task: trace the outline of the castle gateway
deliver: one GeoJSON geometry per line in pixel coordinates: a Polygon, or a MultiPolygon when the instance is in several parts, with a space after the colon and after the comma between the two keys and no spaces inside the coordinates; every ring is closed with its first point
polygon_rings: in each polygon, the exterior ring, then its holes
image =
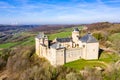
{"type": "Polygon", "coordinates": [[[41,57],[44,57],[49,60],[51,64],[55,66],[60,65],[62,65],[68,62],[69,62],[80,59],[84,59],[88,60],[93,59],[98,59],[99,43],[94,37],[90,34],[89,33],[85,35],[82,37],[80,37],[79,30],[78,28],[74,28],[73,32],[72,33],[72,37],[64,38],[57,38],[55,39],[51,42],[49,41],[47,36],[43,33],[39,33],[35,38],[36,46],[36,54],[41,57]]]}

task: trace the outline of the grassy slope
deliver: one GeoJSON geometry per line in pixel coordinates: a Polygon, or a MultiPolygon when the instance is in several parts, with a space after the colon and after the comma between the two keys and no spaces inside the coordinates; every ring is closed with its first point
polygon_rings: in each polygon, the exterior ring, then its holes
{"type": "MultiPolygon", "coordinates": [[[[23,40],[22,41],[10,42],[2,44],[0,44],[0,49],[9,48],[10,48],[21,45],[34,45],[35,43],[34,36],[30,33],[28,32],[24,33],[26,32],[23,33],[14,35],[11,40],[14,39],[16,39],[16,37],[27,36],[31,36],[27,38],[26,38],[23,40]]],[[[10,40],[10,39],[9,38],[9,40],[10,40]]]]}
{"type": "Polygon", "coordinates": [[[7,43],[3,44],[0,44],[0,48],[9,48],[14,46],[18,43],[7,43]]]}
{"type": "Polygon", "coordinates": [[[113,53],[113,54],[105,52],[103,52],[100,57],[99,60],[100,61],[105,61],[103,62],[107,63],[115,62],[120,59],[120,56],[117,54],[113,53]]]}
{"type": "MultiPolygon", "coordinates": [[[[60,29],[58,33],[50,34],[48,35],[50,40],[52,40],[56,38],[57,37],[58,38],[71,37],[72,33],[71,33],[73,29],[74,28],[63,28],[65,29],[60,29]]],[[[82,29],[82,26],[77,27],[80,29],[82,29]]]]}
{"type": "Polygon", "coordinates": [[[97,67],[95,66],[99,67],[102,67],[103,68],[107,67],[108,64],[116,61],[119,59],[120,59],[120,56],[116,55],[118,54],[109,54],[104,52],[104,54],[103,52],[99,60],[84,60],[82,59],[71,62],[65,64],[64,66],[73,68],[79,70],[84,69],[84,67],[97,67]]]}
{"type": "MultiPolygon", "coordinates": [[[[32,33],[25,32],[20,33],[22,34],[17,34],[12,37],[15,38],[19,36],[29,36],[30,34],[31,37],[29,37],[25,40],[17,42],[12,42],[1,44],[0,45],[0,49],[9,48],[15,47],[21,45],[35,45],[35,42],[34,37],[36,37],[32,35],[32,37],[31,34],[32,33]]],[[[70,37],[71,35],[71,31],[74,29],[72,28],[63,28],[65,29],[60,29],[58,33],[50,34],[48,34],[50,40],[52,40],[56,38],[57,37],[61,38],[66,37],[70,37]]],[[[78,28],[81,29],[81,26],[78,28]]],[[[0,50],[0,52],[1,52],[1,51],[0,50]]]]}
{"type": "Polygon", "coordinates": [[[116,39],[120,39],[120,33],[115,33],[110,36],[109,37],[110,40],[112,41],[116,39]]]}
{"type": "Polygon", "coordinates": [[[34,45],[35,43],[34,37],[29,37],[26,41],[21,43],[21,45],[34,45]]]}
{"type": "Polygon", "coordinates": [[[50,40],[52,40],[56,38],[57,37],[58,38],[62,38],[71,36],[71,32],[58,32],[60,33],[51,34],[49,37],[50,40]]]}
{"type": "Polygon", "coordinates": [[[14,42],[6,43],[4,44],[0,44],[0,48],[4,49],[5,48],[10,48],[15,46],[24,45],[34,45],[35,41],[34,43],[34,38],[33,37],[29,37],[28,39],[24,41],[14,42]]]}
{"type": "Polygon", "coordinates": [[[90,67],[99,66],[104,68],[106,65],[99,61],[95,60],[85,60],[82,59],[78,60],[71,62],[65,64],[64,66],[70,67],[78,70],[84,69],[85,66],[90,67]]]}

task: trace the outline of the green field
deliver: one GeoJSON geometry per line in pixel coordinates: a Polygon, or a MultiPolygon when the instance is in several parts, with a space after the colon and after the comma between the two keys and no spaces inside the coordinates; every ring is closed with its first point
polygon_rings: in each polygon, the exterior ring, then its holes
{"type": "Polygon", "coordinates": [[[34,45],[35,44],[34,37],[30,37],[25,40],[17,42],[12,42],[1,44],[0,45],[0,49],[9,48],[10,48],[21,45],[34,45]]]}
{"type": "Polygon", "coordinates": [[[116,55],[118,54],[110,54],[103,52],[100,57],[99,60],[84,60],[82,59],[71,62],[65,64],[64,66],[76,69],[76,70],[80,70],[85,68],[86,67],[100,67],[104,68],[107,67],[108,64],[115,62],[120,59],[120,56],[116,55]]]}
{"type": "Polygon", "coordinates": [[[71,32],[61,32],[57,33],[49,35],[49,39],[52,40],[56,38],[60,38],[69,37],[71,36],[71,32]]]}
{"type": "MultiPolygon", "coordinates": [[[[26,39],[22,41],[14,42],[10,42],[2,44],[0,44],[0,47],[1,49],[14,47],[14,46],[25,45],[34,45],[35,43],[34,35],[30,33],[26,32],[22,32],[21,34],[17,34],[12,37],[14,38],[24,36],[32,36],[30,37],[29,37],[26,39]]],[[[74,28],[66,28],[62,29],[58,30],[59,31],[53,34],[48,34],[50,40],[52,40],[56,38],[62,38],[67,37],[71,37],[71,33],[73,29],[74,28]]],[[[77,27],[80,29],[83,27],[81,26],[77,27]]]]}
{"type": "Polygon", "coordinates": [[[96,67],[101,66],[99,67],[105,68],[106,67],[106,63],[105,65],[102,61],[94,60],[85,60],[81,59],[79,60],[78,60],[71,62],[65,64],[64,66],[72,68],[79,70],[84,69],[86,67],[96,67]]]}
{"type": "Polygon", "coordinates": [[[115,33],[110,36],[109,37],[110,40],[112,41],[118,39],[120,40],[120,33],[115,33]]]}
{"type": "MultiPolygon", "coordinates": [[[[50,40],[52,40],[56,38],[62,38],[67,37],[71,37],[73,29],[74,28],[63,28],[65,29],[60,29],[57,33],[51,34],[48,35],[50,40]]],[[[77,28],[81,29],[84,27],[80,26],[77,28]]]]}
{"type": "Polygon", "coordinates": [[[0,48],[3,48],[1,49],[5,48],[9,48],[14,46],[18,43],[11,43],[13,42],[10,43],[0,44],[0,48]]]}
{"type": "Polygon", "coordinates": [[[21,42],[21,45],[35,45],[35,41],[34,37],[30,37],[28,38],[26,39],[28,40],[21,42]]]}
{"type": "Polygon", "coordinates": [[[116,61],[120,59],[120,58],[119,54],[113,53],[109,53],[103,52],[100,57],[99,60],[100,61],[104,61],[106,63],[116,62],[116,61]]]}

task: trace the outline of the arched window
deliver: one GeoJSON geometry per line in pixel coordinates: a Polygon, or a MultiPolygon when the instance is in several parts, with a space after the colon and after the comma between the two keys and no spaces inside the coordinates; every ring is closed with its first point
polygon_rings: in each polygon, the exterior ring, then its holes
{"type": "Polygon", "coordinates": [[[85,45],[83,45],[83,48],[85,48],[85,45]]]}
{"type": "Polygon", "coordinates": [[[79,44],[76,44],[76,46],[79,46],[79,44]]]}

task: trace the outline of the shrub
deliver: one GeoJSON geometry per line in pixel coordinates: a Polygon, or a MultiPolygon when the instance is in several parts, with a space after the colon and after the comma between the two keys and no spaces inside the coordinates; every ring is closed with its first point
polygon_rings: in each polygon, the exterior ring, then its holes
{"type": "Polygon", "coordinates": [[[83,80],[102,80],[103,78],[102,79],[102,75],[101,71],[97,70],[98,69],[86,67],[84,70],[85,74],[83,76],[83,80]]]}
{"type": "Polygon", "coordinates": [[[6,61],[0,57],[0,70],[2,70],[6,65],[6,61]]]}
{"type": "Polygon", "coordinates": [[[112,47],[116,50],[116,52],[120,54],[120,47],[119,43],[120,45],[120,40],[119,39],[115,39],[112,43],[113,43],[112,47]]]}
{"type": "Polygon", "coordinates": [[[1,54],[0,57],[6,61],[7,61],[9,56],[10,56],[11,49],[3,49],[1,54]]]}
{"type": "MultiPolygon", "coordinates": [[[[75,73],[77,73],[74,69],[62,66],[58,66],[56,69],[55,76],[54,74],[53,80],[66,80],[67,77],[68,79],[67,75],[72,72],[75,73]]],[[[78,75],[76,74],[75,74],[76,76],[78,75]]]]}
{"type": "Polygon", "coordinates": [[[70,73],[66,75],[66,80],[83,80],[81,75],[76,73],[70,72],[70,73]]]}
{"type": "Polygon", "coordinates": [[[120,66],[116,66],[115,64],[117,63],[112,63],[114,64],[110,64],[108,68],[106,69],[104,74],[103,75],[104,80],[119,80],[120,78],[120,68],[117,67],[120,67],[120,66]]]}
{"type": "Polygon", "coordinates": [[[103,41],[107,41],[108,39],[108,33],[106,32],[94,32],[92,35],[98,40],[103,41]]]}

